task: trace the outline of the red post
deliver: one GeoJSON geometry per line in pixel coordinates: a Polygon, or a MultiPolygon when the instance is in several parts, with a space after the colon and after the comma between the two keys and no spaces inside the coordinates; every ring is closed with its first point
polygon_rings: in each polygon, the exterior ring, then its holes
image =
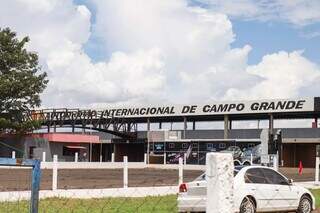
{"type": "Polygon", "coordinates": [[[302,161],[299,161],[299,175],[302,175],[303,168],[302,161]]]}

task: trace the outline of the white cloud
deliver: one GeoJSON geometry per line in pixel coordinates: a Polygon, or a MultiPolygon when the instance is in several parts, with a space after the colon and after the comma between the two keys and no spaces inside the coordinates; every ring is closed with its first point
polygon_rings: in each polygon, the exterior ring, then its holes
{"type": "MultiPolygon", "coordinates": [[[[48,72],[50,82],[43,98],[45,106],[75,107],[92,105],[97,106],[103,106],[107,104],[173,102],[177,103],[188,102],[205,102],[223,99],[289,97],[308,94],[315,86],[314,81],[319,78],[319,67],[304,57],[301,52],[280,52],[265,56],[259,64],[249,67],[247,63],[249,51],[253,48],[247,45],[241,48],[232,48],[231,44],[235,38],[232,28],[232,24],[225,14],[190,6],[185,0],[153,0],[121,1],[117,0],[101,1],[93,1],[97,9],[96,22],[92,27],[90,22],[91,12],[84,6],[75,6],[72,0],[61,1],[57,0],[29,1],[16,0],[0,2],[0,27],[8,26],[19,32],[19,36],[30,35],[31,40],[30,49],[38,52],[44,70],[48,72]],[[96,63],[85,53],[83,48],[91,35],[101,38],[103,46],[109,57],[96,63]],[[285,84],[279,83],[283,79],[287,80],[285,84]]],[[[250,8],[252,14],[256,13],[255,8],[250,8]]],[[[243,5],[244,11],[251,5],[243,5]]]]}
{"type": "Polygon", "coordinates": [[[91,24],[90,22],[91,12],[84,6],[75,6],[71,0],[65,1],[35,1],[18,1],[7,1],[0,6],[0,27],[10,27],[17,32],[20,37],[28,35],[32,38],[28,49],[39,52],[40,60],[44,71],[48,72],[49,80],[49,85],[43,96],[43,102],[45,106],[70,106],[75,107],[98,103],[103,103],[125,101],[135,101],[151,95],[151,93],[156,94],[163,87],[166,80],[161,59],[161,50],[157,48],[151,48],[147,50],[135,50],[128,52],[112,52],[110,60],[97,63],[93,63],[90,58],[83,50],[83,45],[89,40],[91,24]]]}
{"type": "Polygon", "coordinates": [[[252,47],[246,46],[242,48],[232,49],[230,46],[234,39],[234,35],[232,29],[232,25],[225,14],[210,12],[199,8],[189,7],[186,1],[180,0],[177,1],[127,1],[125,5],[122,1],[96,1],[98,12],[96,17],[97,21],[94,29],[98,36],[105,39],[105,47],[106,51],[111,52],[121,50],[129,52],[139,49],[147,50],[155,47],[160,48],[164,56],[163,59],[167,75],[167,83],[164,88],[166,97],[170,101],[181,102],[202,101],[208,98],[215,99],[221,98],[224,94],[226,89],[232,85],[241,87],[241,80],[248,80],[252,78],[244,72],[247,65],[247,56],[252,47]],[[224,79],[229,78],[228,83],[224,79]]]}
{"type": "Polygon", "coordinates": [[[307,94],[301,94],[301,91],[304,87],[315,88],[320,78],[320,70],[319,66],[311,62],[302,56],[302,51],[296,51],[289,53],[282,51],[280,52],[264,56],[262,60],[258,65],[248,66],[246,70],[249,74],[257,76],[261,78],[254,87],[248,87],[244,89],[231,88],[227,92],[227,98],[236,98],[234,97],[245,99],[252,98],[250,99],[269,98],[277,98],[296,97],[302,95],[309,95],[307,94]]]}
{"type": "Polygon", "coordinates": [[[318,0],[254,0],[190,0],[196,2],[201,2],[214,11],[221,12],[225,13],[233,17],[239,18],[250,19],[255,19],[263,21],[267,21],[271,20],[288,22],[289,23],[300,26],[311,24],[320,21],[320,1],[318,0]]]}
{"type": "Polygon", "coordinates": [[[313,32],[302,32],[301,31],[300,36],[308,39],[313,39],[319,37],[320,37],[320,31],[315,31],[313,32]]]}

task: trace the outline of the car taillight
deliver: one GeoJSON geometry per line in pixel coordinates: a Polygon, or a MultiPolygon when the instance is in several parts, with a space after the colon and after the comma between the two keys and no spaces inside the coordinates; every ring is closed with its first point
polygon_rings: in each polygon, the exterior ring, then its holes
{"type": "Polygon", "coordinates": [[[179,190],[180,193],[187,192],[187,185],[185,183],[182,183],[181,185],[180,183],[179,190]]]}

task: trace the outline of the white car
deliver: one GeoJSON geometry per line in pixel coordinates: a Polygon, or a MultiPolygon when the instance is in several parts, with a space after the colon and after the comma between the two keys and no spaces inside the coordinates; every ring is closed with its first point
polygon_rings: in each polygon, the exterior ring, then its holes
{"type": "MultiPolygon", "coordinates": [[[[294,184],[284,176],[271,168],[260,166],[236,166],[234,172],[234,196],[235,212],[245,213],[266,212],[293,211],[300,213],[309,213],[315,209],[315,199],[310,191],[300,186],[294,184]]],[[[206,185],[205,174],[203,174],[192,182],[184,183],[179,186],[178,205],[179,212],[204,212],[206,209],[206,185]]]]}

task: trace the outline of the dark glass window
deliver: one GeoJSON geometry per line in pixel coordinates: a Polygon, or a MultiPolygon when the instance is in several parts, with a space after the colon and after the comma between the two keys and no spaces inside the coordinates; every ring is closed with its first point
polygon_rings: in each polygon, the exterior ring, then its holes
{"type": "Polygon", "coordinates": [[[196,143],[192,143],[192,148],[197,148],[198,146],[198,144],[196,143]]]}
{"type": "Polygon", "coordinates": [[[225,149],[226,148],[226,144],[224,143],[219,143],[219,148],[221,149],[225,149]]]}
{"type": "Polygon", "coordinates": [[[171,149],[175,148],[175,144],[173,143],[169,143],[169,148],[171,149]]]}
{"type": "Polygon", "coordinates": [[[248,148],[253,148],[255,145],[256,144],[250,143],[248,144],[248,148]]]}
{"type": "Polygon", "coordinates": [[[270,184],[284,185],[288,185],[288,182],[286,178],[285,178],[275,171],[270,169],[262,169],[265,177],[266,177],[267,183],[270,184]]]}
{"type": "Polygon", "coordinates": [[[182,148],[185,148],[183,149],[188,148],[188,144],[187,143],[183,143],[182,146],[182,148]]]}
{"type": "Polygon", "coordinates": [[[261,169],[259,168],[255,168],[251,169],[248,169],[245,175],[245,183],[249,183],[262,184],[267,184],[267,181],[261,169]]]}
{"type": "Polygon", "coordinates": [[[34,149],[37,147],[33,146],[30,146],[29,149],[29,158],[32,159],[33,159],[34,155],[34,149]]]}
{"type": "Polygon", "coordinates": [[[75,156],[76,151],[77,152],[80,153],[80,149],[73,148],[69,148],[65,146],[63,146],[63,156],[75,156]]]}

